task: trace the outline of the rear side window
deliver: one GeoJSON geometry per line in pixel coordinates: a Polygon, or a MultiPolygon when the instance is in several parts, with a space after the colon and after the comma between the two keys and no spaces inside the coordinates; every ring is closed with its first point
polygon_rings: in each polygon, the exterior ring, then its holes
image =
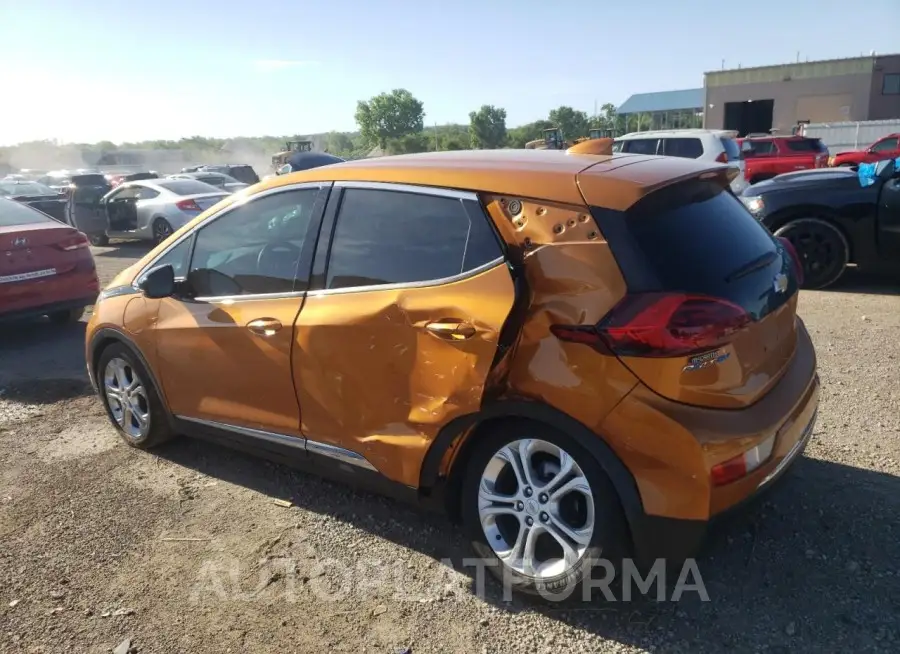
{"type": "Polygon", "coordinates": [[[703,155],[703,147],[701,141],[696,138],[663,138],[664,155],[669,156],[697,159],[703,155]]]}
{"type": "Polygon", "coordinates": [[[772,297],[774,275],[786,268],[772,235],[741,204],[739,200],[717,183],[693,180],[661,189],[638,202],[624,214],[596,208],[592,211],[626,277],[630,292],[670,291],[705,295],[730,300],[759,318],[786,301],[788,293],[772,297]]]}
{"type": "Polygon", "coordinates": [[[729,161],[739,160],[741,155],[740,148],[735,140],[727,137],[721,137],[720,140],[725,151],[729,161]]]}
{"type": "Polygon", "coordinates": [[[622,151],[624,152],[638,154],[653,155],[657,154],[659,139],[653,138],[640,138],[636,139],[631,139],[624,141],[622,151]]]}
{"type": "Polygon", "coordinates": [[[746,154],[753,156],[766,156],[776,153],[776,147],[773,141],[769,140],[765,141],[744,141],[743,148],[746,154]]]}
{"type": "Polygon", "coordinates": [[[158,186],[177,195],[183,196],[216,192],[220,192],[220,190],[208,184],[195,180],[170,180],[156,183],[158,186]]]}
{"type": "Polygon", "coordinates": [[[455,276],[490,262],[501,255],[499,244],[477,202],[472,208],[465,200],[417,193],[350,188],[345,190],[335,230],[327,271],[326,289],[364,286],[428,282],[455,276]]]}
{"type": "Polygon", "coordinates": [[[54,222],[50,217],[40,212],[14,201],[6,199],[0,198],[0,228],[5,227],[9,227],[54,222]]]}
{"type": "Polygon", "coordinates": [[[820,139],[803,138],[801,139],[794,139],[786,140],[785,142],[789,150],[795,152],[808,152],[819,153],[824,152],[826,148],[820,139]]]}

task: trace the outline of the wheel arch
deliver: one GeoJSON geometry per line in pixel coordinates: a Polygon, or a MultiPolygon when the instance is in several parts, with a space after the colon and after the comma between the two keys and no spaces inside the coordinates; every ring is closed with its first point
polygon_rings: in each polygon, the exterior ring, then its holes
{"type": "Polygon", "coordinates": [[[518,400],[500,400],[485,407],[478,413],[458,417],[443,427],[427,451],[420,476],[419,492],[437,497],[453,520],[459,519],[461,489],[466,463],[471,456],[479,435],[496,423],[508,420],[523,420],[542,424],[560,431],[572,438],[595,458],[609,478],[616,490],[630,528],[634,532],[640,531],[644,514],[643,506],[634,477],[607,443],[583,424],[562,412],[542,402],[518,400]],[[441,475],[441,467],[447,455],[453,456],[445,475],[441,475]]]}
{"type": "Polygon", "coordinates": [[[847,244],[849,257],[848,263],[855,263],[855,245],[851,234],[842,226],[834,213],[830,208],[819,205],[807,204],[792,207],[778,211],[765,221],[767,226],[772,233],[794,221],[804,219],[814,219],[828,224],[842,235],[847,244]]]}
{"type": "Polygon", "coordinates": [[[116,329],[106,327],[100,329],[92,336],[88,350],[88,357],[89,375],[97,392],[100,393],[100,384],[97,367],[103,352],[110,346],[114,344],[120,344],[127,348],[132,355],[138,360],[146,372],[154,386],[168,420],[173,429],[175,424],[173,415],[169,409],[162,386],[153,370],[137,346],[129,339],[127,335],[116,329]]]}

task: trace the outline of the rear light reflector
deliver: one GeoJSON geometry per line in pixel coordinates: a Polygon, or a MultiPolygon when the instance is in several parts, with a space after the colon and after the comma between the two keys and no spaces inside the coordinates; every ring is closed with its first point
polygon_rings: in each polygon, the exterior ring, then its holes
{"type": "Polygon", "coordinates": [[[712,467],[710,474],[714,486],[719,486],[727,484],[742,478],[751,473],[768,460],[772,453],[775,440],[774,434],[758,445],[740,455],[712,467]]]}
{"type": "Polygon", "coordinates": [[[722,152],[715,159],[717,162],[727,164],[729,161],[728,156],[726,152],[722,152]]]}
{"type": "Polygon", "coordinates": [[[183,201],[176,202],[176,207],[184,211],[202,211],[202,209],[193,199],[181,200],[183,201]]]}
{"type": "Polygon", "coordinates": [[[785,237],[778,237],[780,242],[791,258],[793,266],[798,282],[798,286],[802,286],[804,279],[804,274],[802,262],[793,244],[785,237]]]}
{"type": "Polygon", "coordinates": [[[67,237],[54,245],[56,247],[64,251],[71,251],[80,249],[89,248],[90,244],[86,235],[80,232],[79,232],[74,235],[67,237]]]}

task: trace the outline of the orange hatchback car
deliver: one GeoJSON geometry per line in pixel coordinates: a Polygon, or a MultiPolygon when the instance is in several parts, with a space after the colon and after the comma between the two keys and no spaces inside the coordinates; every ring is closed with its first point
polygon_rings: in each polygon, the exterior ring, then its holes
{"type": "Polygon", "coordinates": [[[729,191],[729,169],[719,164],[652,156],[579,154],[572,152],[518,150],[430,153],[341,163],[275,178],[236,194],[208,210],[119,276],[100,296],[87,332],[87,368],[111,419],[129,445],[147,449],[178,433],[216,439],[389,493],[446,508],[469,531],[476,550],[519,589],[531,592],[573,587],[585,580],[591,559],[629,557],[642,561],[690,556],[699,547],[710,519],[766,488],[802,452],[813,430],[819,395],[815,351],[797,313],[798,271],[790,247],[769,234],[729,191]]]}

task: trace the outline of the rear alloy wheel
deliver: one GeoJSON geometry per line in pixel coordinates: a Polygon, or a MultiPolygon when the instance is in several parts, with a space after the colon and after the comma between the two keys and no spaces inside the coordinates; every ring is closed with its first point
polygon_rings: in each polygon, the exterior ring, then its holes
{"type": "Polygon", "coordinates": [[[154,221],[152,229],[153,235],[153,239],[156,244],[159,244],[166,240],[174,231],[169,222],[161,218],[159,218],[154,221]]]}
{"type": "Polygon", "coordinates": [[[89,236],[89,240],[92,245],[100,247],[106,247],[109,243],[109,237],[105,234],[93,234],[89,236]]]}
{"type": "Polygon", "coordinates": [[[627,545],[625,521],[615,489],[593,457],[562,435],[536,424],[516,422],[496,432],[481,443],[469,463],[463,494],[463,513],[475,550],[484,558],[493,574],[517,590],[555,600],[582,600],[579,590],[591,573],[592,565],[602,556],[617,569],[627,545]],[[543,432],[529,438],[527,431],[543,432]]]}
{"type": "Polygon", "coordinates": [[[109,418],[127,443],[135,448],[145,449],[163,442],[174,435],[167,420],[160,398],[147,372],[128,348],[120,344],[112,344],[102,352],[97,368],[101,393],[109,418]]]}
{"type": "Polygon", "coordinates": [[[48,314],[48,317],[51,323],[59,325],[69,324],[78,322],[84,314],[86,308],[82,307],[81,308],[58,311],[48,314]]]}
{"type": "Polygon", "coordinates": [[[820,218],[804,218],[789,222],[775,231],[775,236],[785,238],[791,242],[801,260],[804,273],[804,288],[813,289],[823,289],[835,283],[844,272],[849,261],[850,253],[849,243],[843,234],[836,226],[820,218]]]}

